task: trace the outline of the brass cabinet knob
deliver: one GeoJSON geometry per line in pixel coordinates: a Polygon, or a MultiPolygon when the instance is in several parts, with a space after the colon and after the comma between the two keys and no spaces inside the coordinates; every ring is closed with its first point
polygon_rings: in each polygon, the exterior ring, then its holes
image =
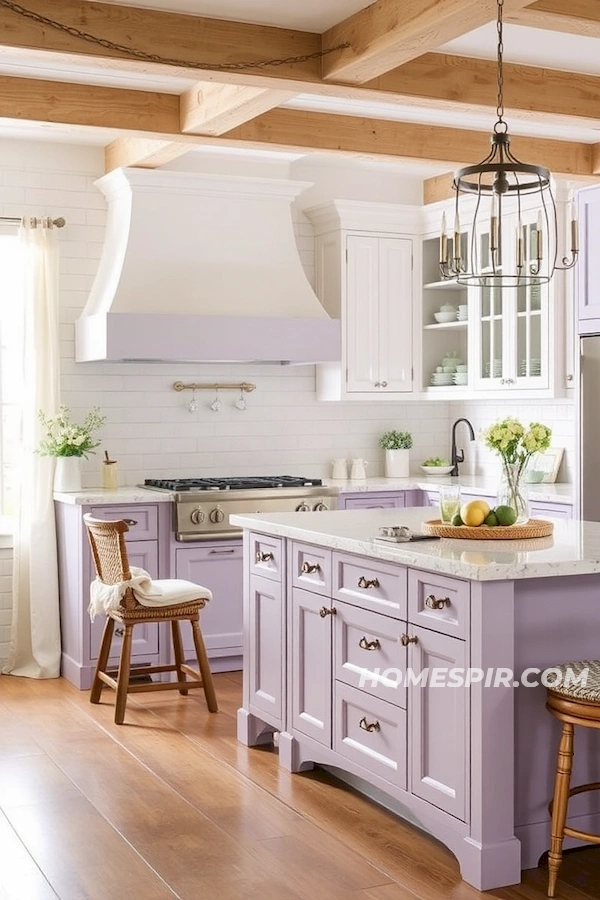
{"type": "Polygon", "coordinates": [[[368,723],[365,717],[362,717],[359,722],[359,727],[364,730],[368,732],[379,732],[381,729],[380,723],[377,721],[370,723],[368,723]]]}
{"type": "Polygon", "coordinates": [[[408,644],[412,643],[417,644],[418,642],[418,636],[410,636],[407,634],[402,634],[400,638],[401,643],[405,648],[408,644]]]}
{"type": "Polygon", "coordinates": [[[387,381],[383,381],[382,383],[381,381],[381,387],[386,388],[388,385],[387,381]]]}
{"type": "Polygon", "coordinates": [[[366,650],[372,651],[381,649],[381,645],[378,639],[375,639],[369,642],[364,635],[359,642],[359,647],[366,650]]]}
{"type": "Polygon", "coordinates": [[[317,563],[311,563],[307,561],[303,561],[301,568],[301,572],[304,574],[311,574],[320,571],[320,565],[317,563]]]}
{"type": "Polygon", "coordinates": [[[573,374],[567,374],[566,379],[567,382],[573,382],[574,378],[573,374]]]}
{"type": "Polygon", "coordinates": [[[426,596],[425,602],[425,606],[433,610],[437,610],[442,609],[445,607],[450,607],[451,603],[450,598],[436,598],[433,594],[426,596]]]}
{"type": "Polygon", "coordinates": [[[274,560],[274,555],[271,551],[263,552],[259,550],[256,554],[256,563],[264,562],[268,562],[274,560]]]}
{"type": "Polygon", "coordinates": [[[319,613],[322,618],[324,618],[330,615],[334,617],[337,613],[337,610],[334,608],[321,607],[319,613]]]}
{"type": "Polygon", "coordinates": [[[376,578],[369,580],[365,576],[361,576],[358,580],[358,587],[363,589],[376,588],[380,586],[378,579],[376,578]]]}

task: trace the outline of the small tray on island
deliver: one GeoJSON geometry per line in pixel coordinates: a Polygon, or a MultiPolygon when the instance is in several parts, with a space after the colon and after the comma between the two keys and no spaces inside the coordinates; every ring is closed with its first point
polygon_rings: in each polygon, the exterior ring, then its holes
{"type": "Polygon", "coordinates": [[[540,519],[530,519],[525,524],[505,526],[490,526],[482,525],[478,526],[454,525],[443,523],[438,519],[422,522],[422,532],[427,535],[456,539],[483,540],[513,540],[532,539],[549,536],[553,533],[554,527],[552,522],[540,519]]]}

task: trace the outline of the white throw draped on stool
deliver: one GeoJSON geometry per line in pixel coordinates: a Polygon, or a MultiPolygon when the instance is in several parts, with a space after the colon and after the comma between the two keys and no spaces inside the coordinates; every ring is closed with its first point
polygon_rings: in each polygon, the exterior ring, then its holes
{"type": "Polygon", "coordinates": [[[200,599],[212,600],[211,590],[192,582],[181,579],[153,580],[148,572],[142,568],[131,566],[130,571],[132,576],[131,580],[113,584],[106,584],[96,577],[90,587],[90,602],[88,608],[91,620],[94,621],[95,616],[118,608],[127,588],[131,588],[137,601],[145,607],[178,605],[200,599]]]}

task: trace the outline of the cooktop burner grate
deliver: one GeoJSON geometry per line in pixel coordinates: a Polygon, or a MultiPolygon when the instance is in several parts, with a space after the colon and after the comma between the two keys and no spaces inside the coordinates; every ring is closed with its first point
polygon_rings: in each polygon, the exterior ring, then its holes
{"type": "Polygon", "coordinates": [[[322,486],[322,480],[292,476],[260,476],[256,477],[195,478],[171,479],[145,479],[144,486],[150,488],[157,488],[179,492],[188,491],[210,491],[233,490],[266,489],[322,486]]]}

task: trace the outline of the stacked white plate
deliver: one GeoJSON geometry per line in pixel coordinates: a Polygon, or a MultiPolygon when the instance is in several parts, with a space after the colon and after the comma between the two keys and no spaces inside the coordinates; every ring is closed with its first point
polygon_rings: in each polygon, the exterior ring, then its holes
{"type": "Polygon", "coordinates": [[[443,386],[452,385],[454,376],[457,373],[441,373],[433,372],[431,376],[431,382],[430,382],[432,386],[443,386]]]}
{"type": "Polygon", "coordinates": [[[485,377],[491,377],[498,378],[502,376],[502,359],[495,359],[493,362],[493,376],[492,373],[492,367],[490,362],[485,362],[484,373],[485,377]]]}
{"type": "Polygon", "coordinates": [[[529,362],[529,370],[527,366],[527,360],[521,360],[519,366],[519,376],[541,376],[541,360],[532,358],[529,362]]]}
{"type": "Polygon", "coordinates": [[[468,373],[457,373],[459,372],[453,374],[453,384],[458,385],[466,385],[468,382],[468,373]]]}
{"type": "Polygon", "coordinates": [[[459,310],[456,317],[458,321],[466,321],[468,318],[468,314],[461,314],[460,310],[459,310]]]}

